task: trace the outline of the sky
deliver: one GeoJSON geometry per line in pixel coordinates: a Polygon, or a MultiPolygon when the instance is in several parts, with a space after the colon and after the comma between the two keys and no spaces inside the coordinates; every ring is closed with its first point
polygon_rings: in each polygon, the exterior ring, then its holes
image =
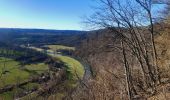
{"type": "Polygon", "coordinates": [[[94,1],[92,0],[0,0],[0,27],[3,28],[33,28],[50,29],[69,30],[83,30],[82,23],[82,17],[85,16],[91,15],[93,12],[92,8],[90,8],[94,5],[94,1]]]}
{"type": "MultiPolygon", "coordinates": [[[[97,6],[97,2],[94,0],[0,0],[0,28],[29,28],[48,29],[67,30],[85,30],[82,23],[83,19],[82,17],[84,16],[88,16],[92,15],[94,11],[93,7],[97,6]]],[[[161,8],[156,8],[159,9],[161,8]]],[[[123,1],[125,0],[121,0],[123,1]]]]}

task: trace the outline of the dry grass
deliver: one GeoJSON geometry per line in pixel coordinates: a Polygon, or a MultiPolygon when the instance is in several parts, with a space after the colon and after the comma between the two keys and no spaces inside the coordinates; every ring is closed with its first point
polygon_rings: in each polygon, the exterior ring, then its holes
{"type": "Polygon", "coordinates": [[[170,76],[170,29],[166,28],[165,30],[161,32],[162,34],[156,38],[156,45],[158,53],[159,61],[159,63],[161,75],[163,78],[169,78],[170,76]]]}
{"type": "Polygon", "coordinates": [[[162,85],[158,87],[159,93],[158,94],[153,96],[147,99],[150,100],[170,100],[170,84],[165,84],[163,85],[162,85]]]}
{"type": "MultiPolygon", "coordinates": [[[[167,20],[166,23],[166,27],[161,32],[160,31],[161,35],[157,37],[155,43],[156,41],[156,46],[159,59],[159,66],[160,66],[159,68],[161,73],[161,77],[163,82],[168,82],[166,81],[170,80],[170,30],[169,28],[170,20],[167,20]]],[[[170,100],[170,84],[168,83],[169,84],[165,84],[158,87],[158,94],[155,95],[147,99],[150,100],[170,100]]]]}

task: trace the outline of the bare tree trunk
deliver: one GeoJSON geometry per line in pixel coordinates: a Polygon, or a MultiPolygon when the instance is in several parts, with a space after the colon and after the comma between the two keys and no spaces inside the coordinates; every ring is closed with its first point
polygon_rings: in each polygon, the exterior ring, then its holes
{"type": "Polygon", "coordinates": [[[127,99],[132,100],[132,95],[130,85],[130,80],[131,82],[130,77],[129,68],[128,63],[126,58],[126,54],[124,44],[122,39],[121,43],[122,51],[123,55],[124,67],[126,79],[127,90],[128,96],[129,98],[127,99]]]}
{"type": "Polygon", "coordinates": [[[113,38],[118,40],[121,45],[121,50],[123,54],[124,67],[126,76],[127,91],[130,99],[132,98],[132,93],[129,91],[133,90],[135,94],[135,90],[132,77],[133,73],[130,70],[131,62],[130,62],[128,57],[133,57],[138,60],[136,60],[136,69],[140,70],[143,75],[143,80],[142,80],[146,87],[145,89],[152,89],[153,94],[156,90],[157,85],[161,83],[158,61],[156,46],[154,37],[155,33],[154,24],[152,13],[153,13],[152,6],[152,0],[125,0],[122,4],[121,0],[100,0],[102,4],[100,11],[97,11],[88,22],[92,23],[93,27],[94,25],[111,30],[111,32],[117,35],[118,36],[113,38]],[[134,56],[129,56],[129,55],[133,55],[134,56]]]}

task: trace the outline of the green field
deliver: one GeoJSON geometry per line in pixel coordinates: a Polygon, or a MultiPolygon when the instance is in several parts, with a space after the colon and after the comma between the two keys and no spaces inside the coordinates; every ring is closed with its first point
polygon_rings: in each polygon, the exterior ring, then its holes
{"type": "MultiPolygon", "coordinates": [[[[67,72],[67,77],[68,75],[69,80],[67,80],[63,83],[58,86],[58,87],[62,87],[62,89],[60,90],[55,94],[49,96],[48,100],[61,100],[67,95],[67,91],[65,90],[71,90],[75,88],[78,84],[77,80],[80,79],[82,79],[84,75],[84,71],[85,73],[83,65],[78,61],[76,59],[66,56],[58,56],[57,58],[66,64],[68,74],[67,72]]],[[[40,98],[39,100],[41,100],[40,98]]]]}
{"type": "Polygon", "coordinates": [[[0,54],[10,55],[14,55],[21,56],[26,54],[24,52],[20,52],[12,50],[4,49],[0,48],[0,54]]]}
{"type": "MultiPolygon", "coordinates": [[[[65,90],[64,89],[69,90],[74,89],[77,85],[77,81],[78,79],[82,79],[84,75],[85,71],[83,65],[77,60],[71,57],[67,56],[59,55],[61,56],[54,56],[58,59],[65,63],[67,71],[67,75],[69,79],[70,80],[67,80],[63,83],[58,86],[63,88],[63,90],[61,89],[62,90],[58,91],[58,93],[52,95],[47,99],[50,100],[55,98],[57,100],[62,100],[63,97],[67,94],[65,90]]],[[[75,50],[75,48],[74,47],[70,47],[58,45],[52,45],[48,47],[52,48],[49,50],[53,50],[52,51],[61,49],[64,50],[75,50]]]]}
{"type": "MultiPolygon", "coordinates": [[[[17,82],[21,82],[26,80],[30,78],[32,76],[38,75],[48,70],[48,66],[43,63],[28,65],[23,66],[25,67],[21,67],[18,62],[11,59],[4,58],[0,58],[0,73],[2,73],[4,71],[4,61],[9,61],[9,63],[6,62],[5,65],[6,66],[5,70],[8,72],[1,77],[2,84],[0,81],[0,87],[3,87],[10,84],[16,84],[17,82]]],[[[77,60],[71,57],[67,56],[59,55],[60,56],[54,55],[50,55],[54,57],[55,57],[59,60],[65,63],[67,71],[67,74],[68,80],[64,81],[63,83],[58,86],[61,87],[61,90],[57,93],[50,96],[49,99],[55,97],[59,100],[61,100],[66,94],[66,90],[69,90],[75,88],[77,85],[77,81],[78,79],[82,79],[85,71],[83,65],[77,60]]],[[[12,91],[1,94],[0,93],[0,97],[6,98],[4,99],[6,100],[11,100],[14,93],[15,94],[17,92],[21,92],[24,90],[20,88],[19,89],[15,89],[12,91]]],[[[70,47],[59,45],[49,45],[49,47],[51,51],[62,50],[75,50],[75,48],[74,47],[70,47]]],[[[22,87],[25,89],[30,88],[37,87],[40,85],[31,83],[24,86],[22,87]]],[[[36,97],[36,92],[22,98],[25,100],[29,97],[33,97],[32,98],[36,97]]],[[[40,99],[44,97],[41,97],[41,96],[37,99],[41,98],[40,99]]]]}
{"type": "Polygon", "coordinates": [[[48,47],[52,50],[54,51],[59,50],[76,50],[74,49],[76,48],[67,46],[59,45],[47,45],[47,47],[48,47]]]}
{"type": "Polygon", "coordinates": [[[43,63],[34,64],[22,66],[21,67],[20,63],[11,59],[5,58],[0,57],[0,71],[1,75],[0,80],[0,87],[3,87],[7,85],[19,83],[29,79],[31,76],[38,75],[42,73],[43,73],[48,70],[48,66],[43,63]]]}
{"type": "Polygon", "coordinates": [[[20,88],[16,88],[11,91],[6,92],[2,94],[0,94],[0,100],[2,99],[3,100],[12,100],[13,98],[13,96],[14,98],[16,94],[21,93],[27,90],[28,91],[34,88],[38,88],[40,85],[41,84],[34,83],[30,83],[26,85],[24,85],[24,86],[20,88]]]}
{"type": "MultiPolygon", "coordinates": [[[[83,78],[84,72],[84,68],[82,64],[80,62],[73,58],[66,56],[56,56],[56,58],[57,58],[63,62],[67,65],[67,70],[68,74],[67,75],[69,79],[63,82],[63,83],[57,86],[60,87],[60,90],[58,90],[58,93],[50,95],[48,99],[49,100],[53,100],[51,99],[58,100],[62,100],[63,97],[67,94],[66,90],[70,90],[76,87],[77,85],[77,79],[81,78],[79,79],[83,78]]],[[[32,94],[26,96],[21,99],[22,100],[27,100],[28,97],[34,98],[38,95],[36,93],[32,93],[32,94]]],[[[37,97],[39,98],[35,98],[38,100],[42,100],[44,98],[41,96],[37,97]]]]}
{"type": "Polygon", "coordinates": [[[57,58],[66,64],[67,66],[68,75],[69,79],[77,80],[79,77],[81,79],[83,77],[84,73],[84,68],[82,64],[80,62],[73,58],[66,56],[58,56],[57,58]]]}
{"type": "MultiPolygon", "coordinates": [[[[33,76],[39,75],[47,71],[48,71],[48,66],[43,63],[33,64],[22,66],[21,67],[20,63],[14,60],[8,58],[0,57],[0,75],[1,73],[0,82],[0,88],[2,88],[8,85],[16,84],[19,83],[23,82],[27,80],[33,76]]],[[[36,83],[30,83],[26,85],[25,84],[22,88],[18,88],[8,92],[6,92],[2,94],[0,94],[0,99],[2,98],[6,100],[11,100],[13,98],[14,94],[18,93],[22,92],[21,93],[26,90],[33,89],[31,88],[37,87],[40,85],[36,83]]]]}
{"type": "MultiPolygon", "coordinates": [[[[77,80],[78,78],[82,78],[84,74],[84,68],[82,64],[78,61],[75,59],[68,56],[64,56],[60,55],[62,56],[56,56],[56,58],[57,58],[66,64],[67,68],[68,75],[69,79],[77,80]]],[[[75,47],[71,47],[60,45],[49,45],[47,46],[51,49],[50,50],[54,51],[59,50],[75,50],[75,47]]]]}

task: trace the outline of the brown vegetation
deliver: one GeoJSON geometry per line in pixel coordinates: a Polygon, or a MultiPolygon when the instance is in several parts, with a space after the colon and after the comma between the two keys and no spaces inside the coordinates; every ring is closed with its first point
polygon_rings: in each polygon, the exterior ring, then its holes
{"type": "Polygon", "coordinates": [[[170,79],[169,78],[169,46],[170,40],[169,33],[169,27],[168,22],[164,23],[155,24],[152,13],[149,7],[151,6],[149,2],[151,0],[133,0],[136,1],[138,6],[144,10],[145,14],[150,15],[143,19],[148,20],[149,26],[142,26],[143,23],[136,21],[136,17],[139,18],[140,16],[135,14],[137,13],[135,7],[129,2],[128,6],[123,6],[119,0],[101,0],[103,8],[101,13],[97,12],[93,18],[88,20],[90,24],[105,28],[107,30],[98,31],[105,34],[95,36],[86,40],[82,45],[81,49],[77,51],[77,54],[88,61],[92,68],[93,74],[90,80],[84,83],[85,85],[78,89],[72,96],[75,100],[83,99],[88,100],[109,100],[113,99],[118,100],[131,100],[135,99],[140,100],[147,99],[153,95],[157,95],[162,92],[159,86],[165,86],[162,84],[169,84],[170,79]],[[134,24],[139,22],[140,26],[134,24]]]}

